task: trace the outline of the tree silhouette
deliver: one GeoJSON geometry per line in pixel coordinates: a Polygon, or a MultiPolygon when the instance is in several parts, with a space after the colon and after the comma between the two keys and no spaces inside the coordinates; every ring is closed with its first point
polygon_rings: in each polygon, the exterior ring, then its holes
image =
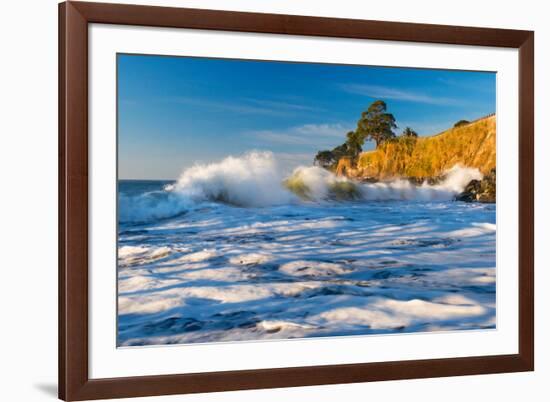
{"type": "Polygon", "coordinates": [[[417,132],[416,132],[409,127],[406,127],[403,132],[402,135],[404,137],[412,137],[417,138],[418,136],[417,132]]]}
{"type": "Polygon", "coordinates": [[[319,151],[316,155],[314,159],[314,164],[321,167],[326,168],[328,168],[332,166],[336,161],[333,152],[329,150],[322,150],[324,151],[319,151]]]}
{"type": "Polygon", "coordinates": [[[382,143],[387,140],[395,137],[395,133],[393,131],[397,126],[393,115],[387,112],[387,106],[385,102],[381,100],[377,100],[371,104],[367,110],[362,113],[357,125],[357,133],[363,141],[368,140],[374,140],[377,148],[382,143]]]}

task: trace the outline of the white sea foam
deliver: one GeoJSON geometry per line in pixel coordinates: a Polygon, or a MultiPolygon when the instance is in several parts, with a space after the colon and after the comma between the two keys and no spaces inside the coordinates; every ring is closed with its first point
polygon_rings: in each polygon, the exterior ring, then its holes
{"type": "Polygon", "coordinates": [[[229,258],[229,262],[233,264],[240,265],[262,264],[267,262],[271,260],[272,258],[270,255],[261,253],[247,253],[245,254],[241,254],[233,256],[229,258]]]}
{"type": "Polygon", "coordinates": [[[283,264],[279,267],[280,271],[293,276],[308,276],[323,277],[344,274],[350,271],[340,264],[326,262],[297,260],[283,264]]]}
{"type": "Polygon", "coordinates": [[[148,275],[136,275],[128,277],[120,278],[119,276],[118,287],[118,291],[122,293],[149,290],[156,289],[177,284],[180,282],[177,278],[168,279],[164,279],[148,275]]]}
{"type": "MultiPolygon", "coordinates": [[[[455,194],[471,179],[479,177],[477,170],[458,168],[450,169],[445,180],[436,185],[413,185],[405,181],[369,184],[354,182],[318,168],[300,168],[293,173],[294,183],[272,172],[269,186],[262,187],[263,195],[251,190],[259,180],[254,175],[277,168],[271,154],[256,154],[215,164],[198,166],[165,191],[145,193],[161,201],[187,207],[186,213],[147,221],[148,211],[140,211],[139,227],[120,225],[118,264],[119,292],[118,341],[120,345],[132,345],[308,337],[494,328],[496,299],[495,240],[496,236],[495,205],[451,202],[455,194]],[[232,176],[234,165],[248,174],[245,184],[229,188],[239,176],[232,176]],[[246,195],[253,201],[242,205],[246,195]]],[[[129,194],[137,194],[143,183],[127,187],[129,194]]]]}
{"type": "Polygon", "coordinates": [[[430,200],[441,201],[452,200],[458,193],[462,192],[469,182],[474,179],[478,180],[482,178],[481,173],[477,169],[464,167],[456,165],[443,174],[445,177],[442,182],[434,185],[430,185],[426,182],[419,186],[413,184],[406,180],[396,180],[389,182],[383,182],[367,184],[360,186],[363,196],[367,200],[407,200],[430,201],[430,200]]]}
{"type": "Polygon", "coordinates": [[[461,238],[466,237],[478,236],[481,234],[495,232],[496,230],[496,224],[488,223],[474,223],[470,227],[461,229],[455,230],[449,233],[449,236],[453,237],[457,237],[461,238]]]}
{"type": "Polygon", "coordinates": [[[119,296],[119,314],[127,314],[140,312],[155,313],[162,312],[175,307],[181,307],[185,306],[188,299],[202,299],[213,302],[224,303],[241,303],[259,300],[277,296],[282,296],[291,297],[300,293],[307,289],[312,289],[321,285],[316,282],[301,282],[295,283],[266,284],[259,286],[245,284],[222,286],[208,286],[180,287],[159,291],[152,294],[142,295],[131,295],[119,296]]]}
{"type": "Polygon", "coordinates": [[[174,260],[167,261],[168,264],[172,264],[192,262],[193,263],[200,262],[216,257],[219,253],[215,250],[211,250],[207,249],[195,252],[186,254],[174,260]]]}
{"type": "Polygon", "coordinates": [[[207,281],[217,281],[230,283],[233,282],[244,281],[250,278],[252,275],[245,272],[237,268],[231,267],[222,267],[224,268],[202,269],[197,269],[174,275],[180,280],[191,281],[196,281],[200,280],[207,281]]]}
{"type": "MultiPolygon", "coordinates": [[[[449,298],[446,303],[436,303],[416,299],[403,301],[390,299],[374,298],[367,305],[359,306],[338,308],[324,312],[311,321],[319,321],[324,325],[333,325],[337,324],[348,326],[364,325],[374,329],[389,329],[409,326],[421,321],[438,321],[451,320],[464,317],[472,317],[483,315],[486,311],[484,307],[470,301],[468,304],[451,304],[449,298]]],[[[464,303],[464,298],[459,300],[464,303]]]]}
{"type": "Polygon", "coordinates": [[[142,264],[146,262],[152,262],[167,257],[171,253],[171,249],[168,247],[147,247],[123,246],[118,248],[118,254],[119,266],[123,267],[130,266],[138,262],[142,264]]]}

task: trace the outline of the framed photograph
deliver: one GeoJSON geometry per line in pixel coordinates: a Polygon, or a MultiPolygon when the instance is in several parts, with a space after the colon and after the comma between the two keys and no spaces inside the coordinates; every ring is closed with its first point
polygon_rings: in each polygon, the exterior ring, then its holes
{"type": "Polygon", "coordinates": [[[526,371],[534,370],[533,260],[534,194],[533,134],[534,88],[534,32],[526,31],[96,3],[64,2],[59,7],[59,394],[65,401],[526,371]]]}

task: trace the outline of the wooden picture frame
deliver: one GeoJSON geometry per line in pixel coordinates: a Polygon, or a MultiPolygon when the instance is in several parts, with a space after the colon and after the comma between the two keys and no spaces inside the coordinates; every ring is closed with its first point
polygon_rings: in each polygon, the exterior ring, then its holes
{"type": "Polygon", "coordinates": [[[59,5],[59,398],[66,400],[78,400],[129,397],[345,383],[527,371],[534,370],[534,80],[534,32],[528,31],[327,18],[145,6],[79,2],[66,2],[59,5]],[[88,333],[88,109],[88,27],[91,23],[249,32],[346,38],[519,48],[519,242],[519,354],[507,355],[302,367],[102,379],[90,379],[88,371],[89,354],[88,333]]]}

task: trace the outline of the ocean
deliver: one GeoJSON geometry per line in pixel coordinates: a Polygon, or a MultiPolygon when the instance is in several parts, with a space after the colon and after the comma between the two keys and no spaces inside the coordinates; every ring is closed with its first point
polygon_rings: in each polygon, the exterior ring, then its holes
{"type": "Polygon", "coordinates": [[[445,180],[437,185],[414,185],[404,180],[381,183],[362,183],[336,176],[318,167],[301,167],[284,174],[271,153],[254,152],[241,157],[229,157],[219,162],[186,169],[178,180],[166,181],[119,180],[118,275],[118,346],[129,346],[242,341],[332,336],[490,329],[496,327],[496,204],[456,202],[453,198],[480,172],[458,166],[449,171],[445,180]]]}

